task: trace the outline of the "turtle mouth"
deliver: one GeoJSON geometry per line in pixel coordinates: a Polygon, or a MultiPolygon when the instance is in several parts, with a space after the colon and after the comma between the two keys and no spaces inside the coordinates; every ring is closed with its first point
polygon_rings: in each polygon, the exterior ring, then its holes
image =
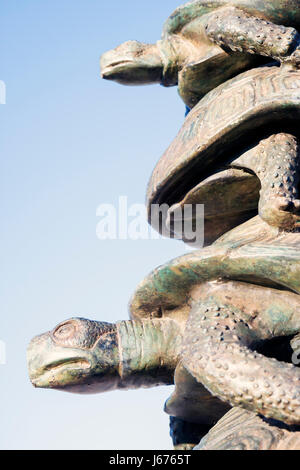
{"type": "Polygon", "coordinates": [[[134,60],[125,59],[123,60],[117,60],[102,66],[101,69],[101,74],[102,78],[107,79],[122,69],[124,66],[129,67],[134,64],[134,60]]]}
{"type": "Polygon", "coordinates": [[[31,382],[35,387],[42,388],[63,388],[67,385],[69,386],[71,382],[69,377],[73,375],[73,380],[77,383],[76,377],[84,373],[84,375],[91,369],[91,365],[88,360],[81,358],[70,358],[68,359],[64,359],[58,360],[46,365],[38,371],[30,371],[30,378],[31,382]],[[63,380],[65,376],[66,380],[63,380]]]}
{"type": "Polygon", "coordinates": [[[56,370],[61,370],[65,368],[74,369],[88,369],[91,367],[90,363],[86,359],[78,358],[71,358],[64,360],[56,361],[50,364],[45,366],[44,369],[45,372],[56,370]]]}

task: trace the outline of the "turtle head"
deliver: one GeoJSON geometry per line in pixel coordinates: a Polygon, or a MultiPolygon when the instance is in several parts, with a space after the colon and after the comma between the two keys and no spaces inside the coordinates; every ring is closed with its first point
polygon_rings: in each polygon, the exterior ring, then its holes
{"type": "Polygon", "coordinates": [[[72,318],[61,323],[51,331],[35,337],[28,346],[27,357],[30,380],[35,387],[57,389],[77,393],[99,393],[119,389],[123,389],[155,386],[160,384],[165,385],[173,383],[174,370],[177,363],[181,344],[181,328],[177,322],[170,319],[161,320],[157,319],[124,321],[113,324],[88,320],[80,318],[72,318]]]}
{"type": "Polygon", "coordinates": [[[82,393],[94,393],[112,390],[118,387],[120,378],[118,373],[119,357],[116,328],[114,324],[94,321],[78,318],[72,318],[61,323],[51,331],[36,337],[29,343],[27,354],[29,373],[32,384],[37,387],[59,389],[71,392],[82,393]]]}
{"type": "Polygon", "coordinates": [[[152,44],[147,44],[136,41],[127,41],[116,48],[103,54],[101,58],[101,71],[103,79],[112,80],[125,85],[141,85],[161,82],[163,71],[163,65],[157,45],[152,44]]]}

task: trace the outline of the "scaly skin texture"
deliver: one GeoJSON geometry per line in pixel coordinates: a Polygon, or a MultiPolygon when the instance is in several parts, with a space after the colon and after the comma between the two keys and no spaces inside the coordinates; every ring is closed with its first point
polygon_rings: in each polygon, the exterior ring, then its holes
{"type": "MultiPolygon", "coordinates": [[[[281,25],[277,25],[255,17],[243,11],[233,7],[229,7],[219,10],[209,18],[205,27],[207,35],[210,39],[220,46],[228,48],[234,52],[243,52],[253,54],[258,54],[271,57],[279,61],[283,62],[294,53],[293,58],[289,58],[292,64],[295,54],[295,49],[298,47],[300,38],[298,32],[293,28],[287,28],[281,25]]],[[[295,60],[295,67],[297,65],[295,60]]]]}
{"type": "MultiPolygon", "coordinates": [[[[239,406],[267,417],[282,421],[290,425],[295,424],[300,424],[300,370],[291,364],[287,364],[264,356],[252,350],[253,345],[258,340],[260,333],[253,328],[253,322],[245,319],[237,305],[233,303],[221,304],[211,297],[211,300],[199,302],[192,307],[185,334],[185,343],[183,349],[183,362],[186,368],[214,395],[234,406],[239,406]]],[[[270,339],[276,337],[270,334],[270,339]]]]}
{"type": "Polygon", "coordinates": [[[259,145],[246,153],[232,164],[234,166],[248,168],[255,172],[261,183],[261,187],[258,211],[262,219],[271,225],[287,230],[294,230],[300,227],[300,201],[298,197],[300,156],[298,139],[292,135],[284,133],[271,135],[268,139],[261,141],[259,145]]]}

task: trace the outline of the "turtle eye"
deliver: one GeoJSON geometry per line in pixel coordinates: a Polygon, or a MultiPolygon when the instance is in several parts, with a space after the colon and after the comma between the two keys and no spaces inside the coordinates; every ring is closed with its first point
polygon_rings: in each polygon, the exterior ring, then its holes
{"type": "Polygon", "coordinates": [[[76,333],[77,329],[73,321],[68,321],[61,324],[56,327],[52,334],[53,337],[57,342],[67,344],[65,343],[70,343],[74,337],[76,333]]]}
{"type": "Polygon", "coordinates": [[[100,337],[108,333],[114,334],[115,330],[115,326],[105,322],[98,322],[80,318],[72,318],[61,323],[50,332],[50,336],[52,339],[58,346],[63,347],[81,349],[86,349],[84,350],[92,349],[95,345],[100,337]]]}

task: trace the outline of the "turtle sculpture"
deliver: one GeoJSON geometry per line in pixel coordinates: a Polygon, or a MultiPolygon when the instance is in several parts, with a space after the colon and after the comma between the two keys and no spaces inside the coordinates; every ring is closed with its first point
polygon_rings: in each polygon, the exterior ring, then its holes
{"type": "MultiPolygon", "coordinates": [[[[284,361],[291,361],[293,350],[297,353],[297,337],[300,332],[300,258],[298,233],[282,233],[266,224],[257,216],[234,230],[210,247],[183,256],[157,269],[141,283],[131,301],[131,320],[112,324],[73,318],[60,324],[52,331],[34,338],[28,347],[28,362],[31,381],[36,387],[51,388],[80,393],[93,393],[112,390],[172,384],[175,376],[176,389],[166,404],[166,411],[173,416],[198,425],[199,439],[234,405],[290,425],[300,425],[300,369],[284,361]]],[[[300,432],[296,435],[300,446],[300,432]]]]}
{"type": "Polygon", "coordinates": [[[300,25],[300,9],[298,0],[273,0],[266,1],[256,0],[195,0],[176,9],[166,22],[163,30],[162,39],[155,44],[146,44],[135,41],[129,41],[104,54],[101,59],[101,66],[103,78],[130,85],[146,84],[158,82],[165,86],[178,86],[179,93],[186,105],[191,109],[208,92],[223,82],[244,71],[274,59],[280,62],[300,66],[299,46],[300,38],[297,29],[300,25]]]}
{"type": "MultiPolygon", "coordinates": [[[[171,416],[171,433],[175,444],[200,448],[249,448],[253,449],[300,448],[300,370],[297,366],[300,346],[300,249],[299,155],[300,88],[298,20],[300,14],[297,1],[201,1],[190,2],[175,11],[166,24],[162,41],[155,46],[130,42],[103,56],[102,65],[103,76],[126,83],[143,83],[159,81],[166,85],[175,85],[178,80],[180,94],[191,110],[178,135],[158,163],[150,179],[147,195],[149,221],[159,232],[191,242],[185,232],[178,234],[176,220],[185,221],[183,207],[205,204],[204,248],[181,257],[155,270],[138,287],[130,303],[131,320],[113,324],[73,318],[60,324],[52,331],[34,338],[28,348],[29,377],[35,386],[81,393],[93,393],[111,390],[152,386],[175,383],[175,390],[164,407],[171,416]],[[277,61],[262,67],[260,54],[277,61]],[[152,217],[156,206],[168,208],[156,217],[152,217]]],[[[192,217],[193,224],[197,230],[198,219],[192,217]]]]}

